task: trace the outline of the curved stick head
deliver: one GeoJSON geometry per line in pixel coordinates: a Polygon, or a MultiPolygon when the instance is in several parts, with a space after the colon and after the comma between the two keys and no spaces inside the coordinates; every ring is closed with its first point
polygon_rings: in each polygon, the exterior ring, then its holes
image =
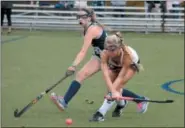
{"type": "Polygon", "coordinates": [[[18,109],[17,108],[14,112],[14,117],[19,117],[18,113],[18,109]]]}
{"type": "Polygon", "coordinates": [[[166,103],[173,103],[175,101],[173,100],[166,100],[166,103]]]}

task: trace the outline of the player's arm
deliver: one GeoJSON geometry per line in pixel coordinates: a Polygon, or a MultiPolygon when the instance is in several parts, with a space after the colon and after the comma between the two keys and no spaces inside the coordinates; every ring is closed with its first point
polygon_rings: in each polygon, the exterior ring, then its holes
{"type": "Polygon", "coordinates": [[[110,77],[109,72],[108,63],[107,65],[108,60],[108,56],[106,55],[106,51],[102,51],[101,56],[101,69],[103,73],[104,78],[108,89],[110,92],[114,92],[115,89],[113,88],[113,84],[110,77]]]}
{"type": "Polygon", "coordinates": [[[82,47],[80,51],[77,55],[72,65],[73,66],[75,66],[76,67],[85,57],[88,50],[91,45],[92,40],[96,37],[97,37],[97,35],[96,31],[97,31],[95,27],[90,27],[87,32],[84,38],[84,42],[82,47]]]}
{"type": "Polygon", "coordinates": [[[125,76],[127,72],[130,67],[131,61],[131,59],[129,55],[125,55],[124,60],[123,58],[124,63],[120,72],[118,75],[118,76],[114,82],[113,85],[118,92],[121,88],[123,88],[125,81],[124,76],[125,76]]]}

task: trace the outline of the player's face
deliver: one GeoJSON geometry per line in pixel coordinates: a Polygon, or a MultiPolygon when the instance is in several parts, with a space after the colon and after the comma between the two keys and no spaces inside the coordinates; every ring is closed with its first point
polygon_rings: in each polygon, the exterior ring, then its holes
{"type": "Polygon", "coordinates": [[[110,57],[114,57],[118,55],[120,48],[116,46],[109,46],[105,48],[105,49],[110,57]]]}
{"type": "Polygon", "coordinates": [[[79,11],[78,15],[77,13],[77,18],[79,22],[79,24],[83,26],[87,26],[88,22],[90,21],[90,17],[88,17],[87,13],[84,11],[79,11]]]}

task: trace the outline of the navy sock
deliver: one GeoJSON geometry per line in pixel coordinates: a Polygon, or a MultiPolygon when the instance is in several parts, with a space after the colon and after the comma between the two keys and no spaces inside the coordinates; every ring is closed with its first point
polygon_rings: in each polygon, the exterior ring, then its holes
{"type": "Polygon", "coordinates": [[[68,90],[65,95],[64,98],[66,104],[68,104],[68,102],[74,97],[72,96],[76,96],[75,95],[78,91],[80,89],[81,85],[78,81],[74,80],[74,82],[73,80],[69,88],[68,89],[68,90]]]}
{"type": "MultiPolygon", "coordinates": [[[[143,97],[138,95],[126,89],[123,89],[122,96],[136,98],[145,98],[143,97]]],[[[135,101],[133,102],[139,103],[139,101],[132,100],[135,101]]]]}

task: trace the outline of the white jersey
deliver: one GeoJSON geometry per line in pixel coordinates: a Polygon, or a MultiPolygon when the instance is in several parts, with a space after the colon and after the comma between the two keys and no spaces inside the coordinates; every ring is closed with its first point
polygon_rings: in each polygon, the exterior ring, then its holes
{"type": "Polygon", "coordinates": [[[132,47],[128,46],[127,47],[129,50],[131,58],[133,63],[136,64],[139,62],[139,57],[137,53],[132,47]]]}
{"type": "MultiPolygon", "coordinates": [[[[137,71],[141,70],[140,69],[140,62],[139,57],[137,53],[132,47],[128,46],[126,46],[126,48],[128,52],[128,53],[130,56],[132,61],[130,65],[130,66],[136,70],[137,71]]],[[[108,65],[110,69],[115,71],[118,72],[120,71],[123,65],[124,61],[123,59],[124,53],[123,53],[122,57],[120,59],[110,58],[109,57],[108,64],[108,65]]]]}

